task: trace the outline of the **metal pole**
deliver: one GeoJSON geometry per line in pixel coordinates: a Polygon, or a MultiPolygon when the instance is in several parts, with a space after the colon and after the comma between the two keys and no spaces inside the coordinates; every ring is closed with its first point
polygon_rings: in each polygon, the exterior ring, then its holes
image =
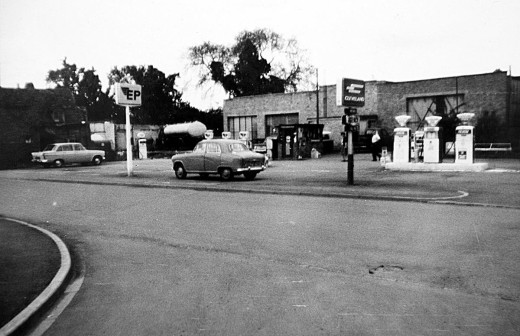
{"type": "Polygon", "coordinates": [[[348,185],[353,185],[354,183],[354,154],[353,137],[353,133],[349,128],[348,133],[348,153],[347,157],[348,161],[347,168],[347,181],[348,185]]]}
{"type": "Polygon", "coordinates": [[[132,176],[133,172],[132,154],[131,135],[130,111],[130,106],[125,106],[126,112],[126,138],[127,160],[127,171],[128,177],[132,176]]]}
{"type": "Polygon", "coordinates": [[[316,101],[317,99],[316,106],[316,123],[319,124],[319,86],[318,73],[318,69],[316,69],[316,78],[317,82],[316,87],[316,101]]]}
{"type": "Polygon", "coordinates": [[[459,105],[458,98],[458,77],[455,78],[456,84],[456,109],[455,113],[458,114],[458,109],[459,105]]]}

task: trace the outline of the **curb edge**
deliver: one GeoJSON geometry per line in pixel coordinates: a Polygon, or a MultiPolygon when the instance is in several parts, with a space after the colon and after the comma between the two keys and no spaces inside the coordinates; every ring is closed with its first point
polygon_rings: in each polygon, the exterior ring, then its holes
{"type": "Polygon", "coordinates": [[[57,293],[66,281],[71,269],[71,258],[70,253],[64,242],[55,234],[47,230],[23,221],[7,217],[3,217],[3,219],[18,223],[32,228],[39,231],[52,239],[58,248],[61,258],[61,263],[60,268],[47,287],[24,309],[10,321],[0,329],[0,336],[6,336],[11,335],[27,324],[31,317],[41,310],[44,305],[50,301],[53,296],[57,293]]]}

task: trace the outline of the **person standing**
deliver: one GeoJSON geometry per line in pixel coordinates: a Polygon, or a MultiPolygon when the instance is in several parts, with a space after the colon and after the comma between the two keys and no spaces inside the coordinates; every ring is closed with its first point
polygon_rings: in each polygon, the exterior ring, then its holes
{"type": "Polygon", "coordinates": [[[378,161],[381,157],[381,148],[382,150],[381,142],[381,138],[377,130],[376,130],[372,137],[371,141],[372,143],[372,153],[373,161],[378,161]]]}

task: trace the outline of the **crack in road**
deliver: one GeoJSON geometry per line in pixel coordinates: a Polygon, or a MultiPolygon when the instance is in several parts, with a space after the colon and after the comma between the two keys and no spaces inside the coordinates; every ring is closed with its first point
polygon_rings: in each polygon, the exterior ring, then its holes
{"type": "Polygon", "coordinates": [[[408,274],[404,272],[405,267],[398,265],[388,265],[380,264],[374,267],[369,267],[369,274],[362,272],[349,272],[347,269],[339,267],[332,267],[295,262],[290,260],[277,258],[268,258],[257,255],[249,254],[229,249],[220,248],[191,244],[172,243],[159,238],[147,237],[139,237],[134,235],[124,234],[108,234],[105,232],[100,235],[107,237],[111,237],[130,240],[136,242],[150,243],[179,250],[230,255],[264,262],[268,262],[283,266],[297,267],[314,272],[329,273],[335,274],[351,278],[363,278],[365,282],[370,279],[380,282],[389,280],[395,282],[412,284],[416,286],[422,286],[426,288],[432,288],[456,291],[472,295],[479,295],[485,297],[491,297],[507,301],[518,302],[520,298],[515,298],[499,293],[493,293],[482,290],[474,291],[468,291],[462,286],[454,286],[438,285],[433,277],[430,281],[419,280],[418,274],[408,274]],[[393,278],[392,274],[401,274],[393,278]]]}
{"type": "Polygon", "coordinates": [[[248,254],[230,249],[191,244],[173,243],[159,238],[147,237],[142,237],[126,234],[109,234],[103,231],[100,235],[104,237],[120,238],[130,240],[135,242],[152,243],[161,246],[187,251],[191,250],[200,252],[211,253],[224,254],[274,263],[287,266],[294,266],[320,272],[326,272],[340,274],[350,276],[355,276],[349,273],[344,269],[338,268],[324,267],[316,265],[293,262],[285,259],[270,258],[266,258],[258,255],[248,254]]]}

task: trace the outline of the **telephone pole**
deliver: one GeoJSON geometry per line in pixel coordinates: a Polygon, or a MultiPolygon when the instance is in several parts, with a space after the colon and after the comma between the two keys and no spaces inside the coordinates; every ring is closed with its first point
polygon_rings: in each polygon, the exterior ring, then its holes
{"type": "Polygon", "coordinates": [[[316,69],[316,105],[316,124],[319,124],[319,84],[318,69],[316,69]]]}

